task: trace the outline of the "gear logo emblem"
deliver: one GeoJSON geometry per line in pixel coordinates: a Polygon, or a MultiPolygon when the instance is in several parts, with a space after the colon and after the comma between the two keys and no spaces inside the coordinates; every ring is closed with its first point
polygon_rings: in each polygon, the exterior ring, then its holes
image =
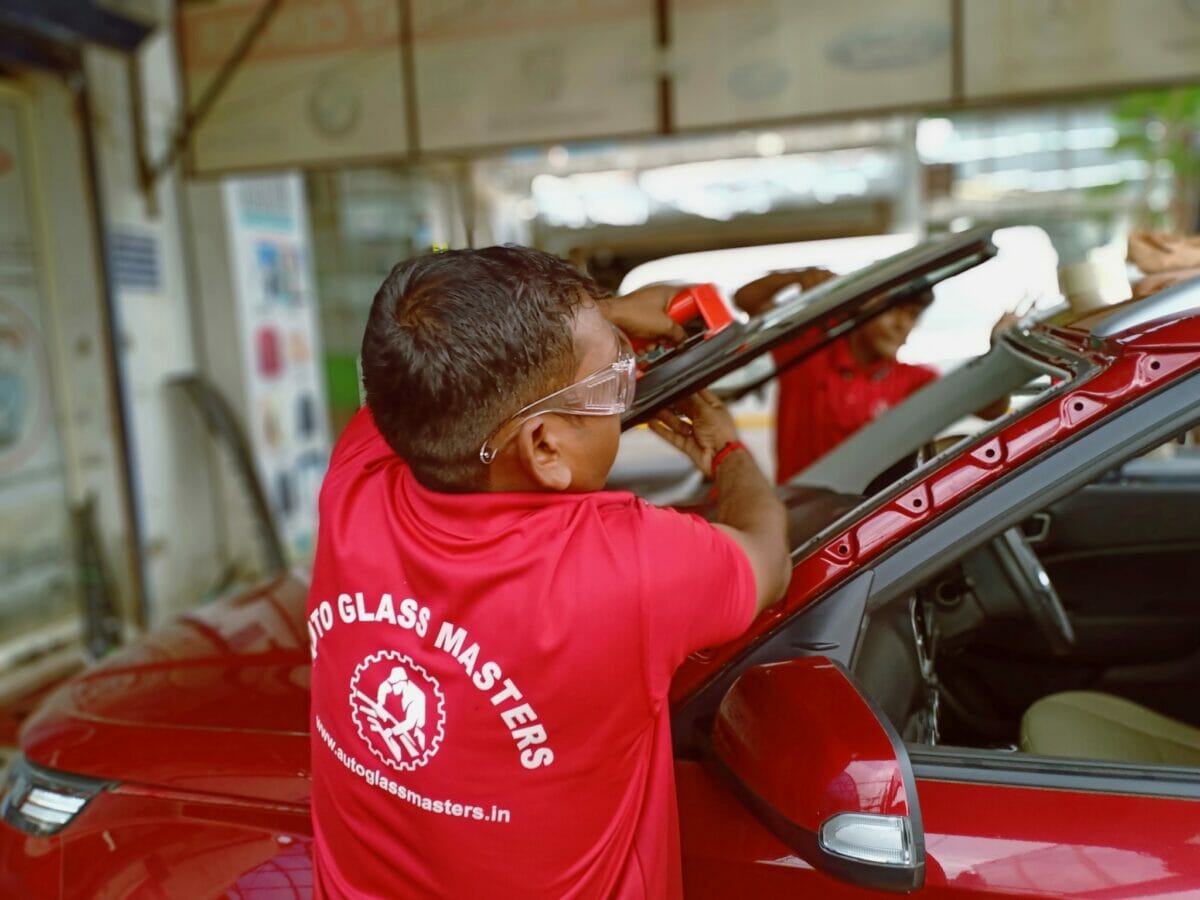
{"type": "Polygon", "coordinates": [[[376,757],[398,771],[412,771],[426,764],[436,753],[443,738],[445,698],[436,679],[409,657],[397,651],[385,650],[368,655],[355,669],[350,685],[351,714],[359,736],[376,757]]]}

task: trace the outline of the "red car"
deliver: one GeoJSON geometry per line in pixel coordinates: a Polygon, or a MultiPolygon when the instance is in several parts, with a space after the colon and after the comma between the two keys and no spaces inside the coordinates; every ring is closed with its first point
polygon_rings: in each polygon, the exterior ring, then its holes
{"type": "MultiPolygon", "coordinates": [[[[789,594],[736,642],[692,657],[673,682],[673,718],[686,890],[689,897],[865,897],[900,891],[927,897],[1024,896],[1110,898],[1200,897],[1200,605],[1200,457],[1171,440],[1200,424],[1200,279],[1135,303],[1010,331],[990,353],[937,381],[857,434],[786,486],[795,569],[789,594]],[[1005,393],[1018,408],[970,436],[945,439],[945,430],[1005,393]]],[[[18,897],[294,897],[310,892],[308,661],[303,584],[289,577],[249,595],[204,608],[110,657],[60,688],[27,723],[0,803],[0,895],[18,897]]],[[[820,346],[914,289],[952,277],[993,255],[989,232],[976,231],[929,243],[838,280],[658,360],[642,379],[629,425],[789,340],[820,346]]]]}

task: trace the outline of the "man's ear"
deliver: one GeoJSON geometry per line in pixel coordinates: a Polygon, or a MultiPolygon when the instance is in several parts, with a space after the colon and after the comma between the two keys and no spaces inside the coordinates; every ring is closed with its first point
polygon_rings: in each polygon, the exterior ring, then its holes
{"type": "Polygon", "coordinates": [[[534,417],[523,424],[516,438],[519,463],[530,481],[540,489],[550,491],[565,491],[572,485],[573,473],[564,442],[563,422],[556,418],[534,417]]]}

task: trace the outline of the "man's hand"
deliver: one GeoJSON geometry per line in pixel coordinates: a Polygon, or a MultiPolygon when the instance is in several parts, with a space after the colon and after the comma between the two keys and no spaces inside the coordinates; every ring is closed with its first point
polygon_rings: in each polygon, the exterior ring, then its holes
{"type": "Polygon", "coordinates": [[[1142,273],[1147,275],[1182,269],[1191,269],[1200,266],[1200,235],[1182,235],[1165,232],[1156,232],[1145,230],[1134,230],[1129,233],[1128,248],[1128,257],[1142,273]]]}
{"type": "Polygon", "coordinates": [[[687,337],[684,329],[666,314],[665,309],[670,300],[686,286],[658,284],[645,286],[620,297],[601,302],[601,310],[607,319],[632,338],[673,343],[680,343],[687,337]]]}
{"type": "Polygon", "coordinates": [[[1188,268],[1184,269],[1172,270],[1145,276],[1132,284],[1132,299],[1140,299],[1165,289],[1186,280],[1200,276],[1200,268],[1188,268]]]}
{"type": "Polygon", "coordinates": [[[711,391],[705,389],[681,402],[678,407],[682,415],[666,410],[649,423],[654,431],[687,455],[705,476],[713,479],[717,495],[714,524],[728,535],[745,553],[754,573],[759,613],[782,596],[791,578],[791,565],[788,551],[786,510],[748,450],[740,448],[729,454],[714,473],[711,468],[715,454],[727,444],[738,439],[732,416],[711,391]]]}
{"type": "Polygon", "coordinates": [[[684,399],[677,407],[682,414],[669,410],[663,410],[649,423],[651,430],[688,456],[706,478],[712,478],[712,464],[715,454],[728,443],[739,440],[732,416],[713,392],[707,389],[703,389],[696,394],[684,399]]]}
{"type": "Polygon", "coordinates": [[[770,307],[774,297],[782,289],[793,284],[799,285],[804,292],[838,276],[833,271],[820,267],[808,267],[803,269],[776,271],[743,285],[734,295],[734,301],[737,306],[751,315],[759,315],[770,307]]]}

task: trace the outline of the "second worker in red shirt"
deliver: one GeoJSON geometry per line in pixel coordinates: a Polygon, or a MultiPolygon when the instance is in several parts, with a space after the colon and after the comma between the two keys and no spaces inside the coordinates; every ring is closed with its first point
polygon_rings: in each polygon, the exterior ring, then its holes
{"type": "MultiPolygon", "coordinates": [[[[783,484],[888,409],[896,405],[939,376],[933,368],[899,362],[897,355],[933,298],[932,290],[916,292],[799,362],[792,363],[798,350],[788,343],[775,350],[776,367],[780,370],[776,417],[776,482],[783,484]]],[[[773,273],[742,286],[735,294],[735,304],[755,316],[769,307],[778,291],[794,283],[806,291],[836,276],[832,271],[817,267],[773,273]]],[[[1007,410],[1007,397],[977,413],[983,418],[993,418],[1007,410]]],[[[1017,319],[1007,312],[992,328],[993,339],[1017,319]]]]}

